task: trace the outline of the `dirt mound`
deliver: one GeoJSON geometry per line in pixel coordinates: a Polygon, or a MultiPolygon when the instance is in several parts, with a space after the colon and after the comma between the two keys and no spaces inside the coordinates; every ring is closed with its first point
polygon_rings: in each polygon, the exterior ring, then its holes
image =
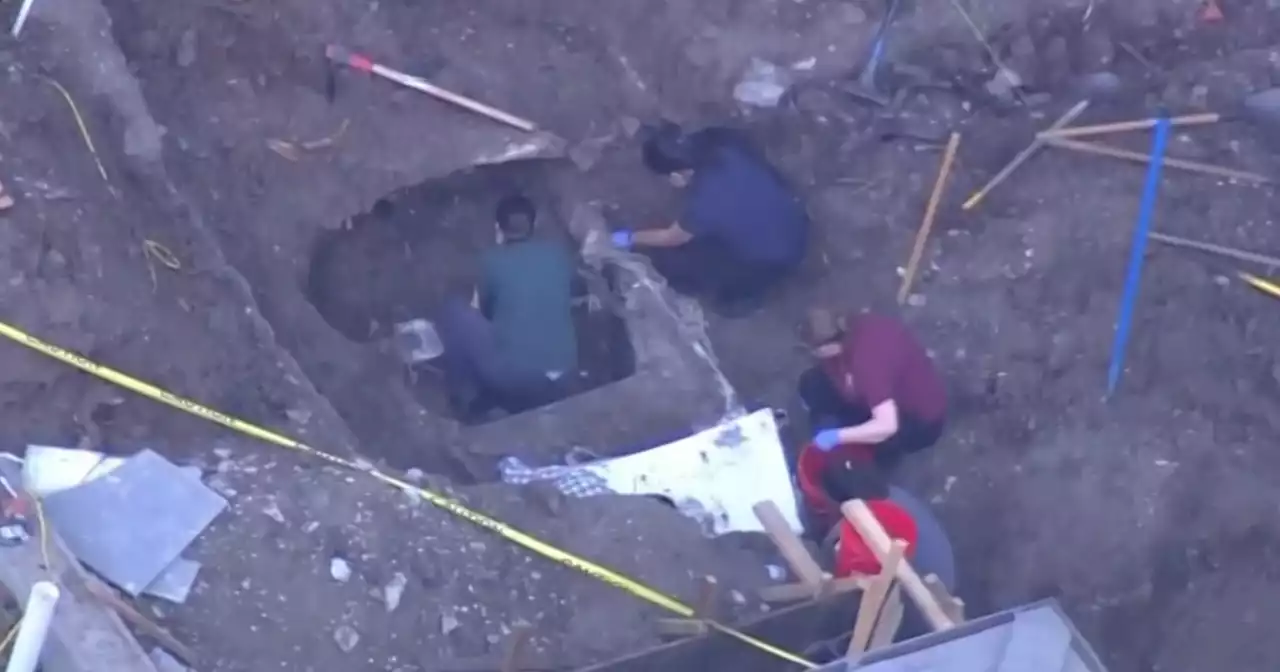
{"type": "MultiPolygon", "coordinates": [[[[930,147],[879,141],[874,114],[840,92],[878,17],[879,8],[829,0],[618,4],[498,2],[479,9],[443,3],[149,2],[40,1],[21,42],[0,42],[7,95],[0,97],[0,179],[17,204],[0,215],[0,312],[6,322],[222,410],[346,455],[359,453],[434,472],[428,483],[508,522],[686,598],[705,572],[747,595],[764,579],[762,560],[748,549],[703,540],[686,520],[654,502],[611,499],[549,504],[539,493],[493,485],[460,490],[455,482],[488,479],[497,454],[552,460],[573,444],[616,449],[713,420],[724,401],[702,371],[655,382],[655,347],[679,337],[627,321],[637,367],[610,395],[577,397],[541,414],[468,429],[429,409],[395,357],[370,337],[391,322],[429,310],[433,294],[469,281],[465,265],[438,269],[482,243],[486,190],[456,171],[505,159],[571,157],[528,185],[563,221],[577,204],[596,200],[623,223],[671,218],[673,194],[635,164],[634,123],[663,114],[684,121],[736,119],[750,128],[803,191],[820,230],[813,260],[768,310],[741,321],[710,320],[719,362],[747,402],[789,406],[793,377],[807,363],[793,332],[808,305],[876,306],[891,296],[938,159],[930,147]],[[382,229],[358,235],[343,224],[428,179],[434,205],[413,263],[337,266],[329,290],[358,289],[337,319],[315,297],[316,249],[394,248],[382,229]],[[569,141],[523,136],[383,81],[337,72],[331,102],[324,44],[345,44],[536,121],[569,141]],[[753,56],[796,68],[794,93],[776,110],[749,110],[731,105],[731,86],[753,56]],[[53,80],[69,92],[96,143],[101,169],[77,133],[75,115],[53,80]],[[289,155],[271,147],[328,137],[330,145],[289,155]],[[159,245],[175,254],[177,269],[154,254],[159,245]],[[432,267],[419,293],[410,274],[432,267]],[[472,188],[455,222],[447,212],[472,188]]],[[[1227,106],[1246,90],[1273,85],[1275,19],[1261,0],[1230,5],[1223,25],[1197,24],[1192,2],[1045,2],[981,2],[970,11],[997,56],[1029,85],[1012,104],[987,89],[996,65],[954,13],[911,11],[890,43],[895,62],[932,73],[959,94],[925,87],[906,98],[901,118],[915,127],[965,134],[956,175],[909,317],[953,381],[954,416],[947,441],[905,477],[933,496],[957,534],[965,597],[977,610],[1055,593],[1118,669],[1187,669],[1183,641],[1265,670],[1276,667],[1254,601],[1274,584],[1265,566],[1280,544],[1267,485],[1277,474],[1271,405],[1280,393],[1268,337],[1280,316],[1231,280],[1235,266],[1153,249],[1122,396],[1097,403],[1141,169],[1084,157],[1046,152],[969,216],[954,206],[1075,98],[1061,93],[1102,67],[1118,75],[1127,94],[1093,108],[1089,120],[1145,116],[1158,103],[1179,111],[1227,106]]],[[[533,623],[539,655],[570,666],[653,643],[652,609],[430,508],[304,457],[263,446],[98,383],[16,347],[1,347],[0,429],[10,444],[87,442],[124,453],[145,445],[208,470],[233,507],[200,542],[203,582],[188,606],[150,606],[215,669],[441,669],[443,659],[493,654],[516,623],[533,623]],[[407,580],[403,602],[390,612],[382,594],[399,573],[407,580]],[[341,584],[327,575],[334,556],[351,564],[354,578],[341,584]],[[358,635],[350,652],[329,641],[341,625],[358,635]]],[[[1162,190],[1158,229],[1240,247],[1278,245],[1272,193],[1168,171],[1162,190]]],[[[1226,126],[1176,134],[1171,153],[1265,172],[1277,170],[1256,129],[1226,126]]]]}

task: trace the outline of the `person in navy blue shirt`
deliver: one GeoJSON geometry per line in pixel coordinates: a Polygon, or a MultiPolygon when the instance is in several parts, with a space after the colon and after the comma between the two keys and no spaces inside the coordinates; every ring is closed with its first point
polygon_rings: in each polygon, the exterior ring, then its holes
{"type": "Polygon", "coordinates": [[[752,144],[743,132],[718,126],[687,134],[669,121],[648,130],[643,149],[644,162],[651,171],[668,176],[674,186],[688,188],[681,218],[667,226],[640,230],[623,229],[612,233],[613,246],[622,249],[640,248],[677,292],[706,297],[724,313],[741,313],[755,307],[766,292],[801,265],[807,249],[809,220],[805,209],[782,176],[752,144]]]}

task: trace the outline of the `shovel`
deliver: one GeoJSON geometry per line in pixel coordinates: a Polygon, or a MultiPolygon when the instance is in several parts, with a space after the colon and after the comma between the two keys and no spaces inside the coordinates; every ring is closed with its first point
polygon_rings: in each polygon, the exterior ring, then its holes
{"type": "Polygon", "coordinates": [[[885,13],[878,28],[873,42],[870,56],[860,75],[854,84],[843,89],[854,96],[884,107],[889,105],[891,99],[889,95],[881,92],[877,85],[876,79],[883,56],[888,29],[896,17],[900,0],[887,0],[885,13]]]}

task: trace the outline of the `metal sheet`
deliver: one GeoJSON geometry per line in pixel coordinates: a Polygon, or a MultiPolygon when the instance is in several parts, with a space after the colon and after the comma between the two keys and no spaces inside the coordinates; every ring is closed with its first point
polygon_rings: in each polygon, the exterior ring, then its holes
{"type": "Polygon", "coordinates": [[[104,476],[70,489],[49,495],[45,500],[45,511],[73,554],[99,574],[132,596],[136,596],[154,582],[228,504],[223,498],[153,451],[144,450],[104,476]]]}

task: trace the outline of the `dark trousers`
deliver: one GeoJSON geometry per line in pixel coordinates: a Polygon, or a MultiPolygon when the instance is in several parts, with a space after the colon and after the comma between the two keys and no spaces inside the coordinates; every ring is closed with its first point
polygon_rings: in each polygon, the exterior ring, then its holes
{"type": "Polygon", "coordinates": [[[708,297],[715,303],[726,307],[760,300],[764,294],[792,271],[795,265],[758,263],[741,259],[716,239],[695,238],[684,245],[667,248],[643,248],[655,268],[673,289],[683,294],[708,297]]]}
{"type": "MultiPolygon", "coordinates": [[[[478,310],[462,299],[455,297],[448,299],[435,318],[434,325],[444,347],[441,363],[451,401],[465,421],[469,415],[481,414],[496,406],[512,414],[526,411],[555,401],[563,395],[563,381],[551,381],[544,372],[526,370],[501,352],[495,337],[492,323],[478,310]]],[[[565,377],[573,374],[566,370],[565,377]]]]}
{"type": "MultiPolygon", "coordinates": [[[[859,425],[871,419],[871,409],[864,405],[852,405],[842,397],[823,370],[816,366],[801,374],[797,390],[807,410],[812,431],[859,425]]],[[[945,424],[943,420],[923,421],[906,413],[900,407],[898,431],[882,443],[874,446],[873,454],[878,465],[885,470],[892,469],[907,455],[932,446],[940,439],[945,424]]]]}

